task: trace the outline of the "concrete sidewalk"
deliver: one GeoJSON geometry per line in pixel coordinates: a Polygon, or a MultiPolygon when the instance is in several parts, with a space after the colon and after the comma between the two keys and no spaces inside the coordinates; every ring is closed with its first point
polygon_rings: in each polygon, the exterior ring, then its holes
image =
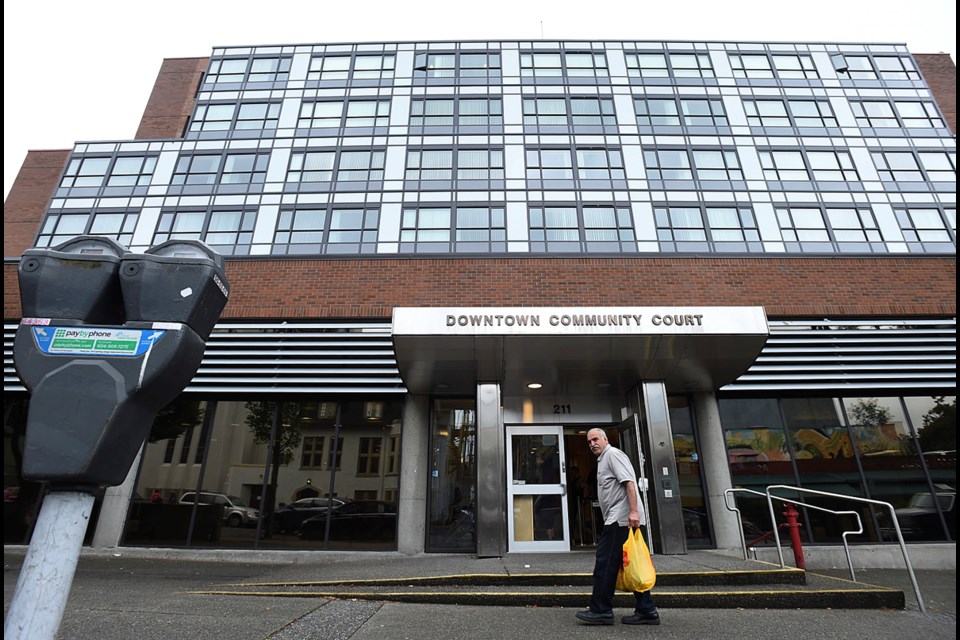
{"type": "MultiPolygon", "coordinates": [[[[861,582],[903,589],[906,595],[906,610],[736,609],[661,609],[662,626],[646,629],[620,625],[619,616],[629,611],[618,609],[618,624],[602,631],[576,623],[574,608],[453,606],[360,601],[345,599],[197,595],[190,593],[229,583],[281,582],[471,574],[580,573],[592,570],[592,553],[509,554],[501,558],[478,559],[470,555],[324,552],[306,557],[258,553],[238,554],[212,561],[184,558],[182,554],[123,548],[108,552],[89,550],[81,557],[60,630],[59,638],[108,640],[197,639],[215,638],[292,640],[438,638],[450,639],[581,638],[600,633],[605,638],[632,637],[640,633],[666,638],[822,639],[841,638],[952,640],[956,638],[955,571],[918,570],[917,574],[927,613],[919,613],[906,570],[858,569],[857,578],[861,582]]],[[[739,558],[712,552],[701,552],[684,556],[656,556],[658,571],[734,570],[743,563],[739,558]]],[[[8,607],[26,549],[4,549],[4,605],[8,607]]],[[[829,570],[822,573],[845,578],[846,570],[829,570]]]]}

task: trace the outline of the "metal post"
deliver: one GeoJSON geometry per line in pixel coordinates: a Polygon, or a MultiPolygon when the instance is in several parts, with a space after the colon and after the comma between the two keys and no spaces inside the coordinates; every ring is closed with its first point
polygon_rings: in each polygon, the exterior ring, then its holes
{"type": "Polygon", "coordinates": [[[63,615],[77,565],[84,537],[94,504],[94,495],[84,492],[52,492],[44,499],[24,562],[21,568],[4,627],[4,637],[10,640],[52,640],[56,637],[63,615]]]}

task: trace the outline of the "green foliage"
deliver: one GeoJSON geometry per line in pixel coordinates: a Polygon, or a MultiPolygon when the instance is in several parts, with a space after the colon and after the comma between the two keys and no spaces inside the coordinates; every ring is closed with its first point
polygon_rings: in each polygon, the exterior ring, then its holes
{"type": "Polygon", "coordinates": [[[880,406],[876,399],[860,399],[849,408],[849,412],[853,425],[857,426],[874,427],[878,427],[890,423],[892,418],[892,413],[888,408],[880,406]]]}
{"type": "Polygon", "coordinates": [[[947,403],[944,396],[934,397],[935,406],[923,416],[923,428],[919,432],[919,440],[924,451],[951,450],[956,450],[956,398],[947,403]]]}
{"type": "MultiPolygon", "coordinates": [[[[282,402],[281,407],[280,423],[278,426],[277,437],[274,447],[274,463],[287,464],[292,460],[295,450],[300,446],[302,439],[302,433],[299,428],[298,419],[301,412],[301,404],[296,402],[282,402]]],[[[250,401],[245,403],[248,414],[246,418],[246,424],[251,430],[257,444],[269,443],[271,435],[274,417],[274,402],[250,401]]]]}
{"type": "Polygon", "coordinates": [[[201,425],[204,411],[201,407],[202,400],[191,400],[180,397],[160,410],[154,421],[147,442],[153,442],[178,437],[191,427],[197,427],[201,425]]]}

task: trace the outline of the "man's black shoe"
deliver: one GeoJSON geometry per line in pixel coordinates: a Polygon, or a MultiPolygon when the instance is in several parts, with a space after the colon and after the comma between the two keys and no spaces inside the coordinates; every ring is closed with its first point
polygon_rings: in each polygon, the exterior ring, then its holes
{"type": "Polygon", "coordinates": [[[614,621],[614,617],[612,611],[604,614],[595,613],[589,610],[576,612],[576,617],[584,623],[594,625],[613,625],[614,621]]]}
{"type": "Polygon", "coordinates": [[[660,619],[657,612],[651,613],[635,612],[634,614],[622,617],[622,623],[628,625],[660,625],[660,619]]]}

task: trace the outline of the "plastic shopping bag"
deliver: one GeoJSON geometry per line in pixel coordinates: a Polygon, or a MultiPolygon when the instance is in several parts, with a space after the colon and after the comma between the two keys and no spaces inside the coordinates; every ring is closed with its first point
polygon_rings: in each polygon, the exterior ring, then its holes
{"type": "Polygon", "coordinates": [[[656,581],[656,574],[648,548],[643,538],[639,528],[631,529],[626,542],[623,546],[623,563],[617,578],[616,590],[632,592],[644,592],[653,588],[656,581]]]}

